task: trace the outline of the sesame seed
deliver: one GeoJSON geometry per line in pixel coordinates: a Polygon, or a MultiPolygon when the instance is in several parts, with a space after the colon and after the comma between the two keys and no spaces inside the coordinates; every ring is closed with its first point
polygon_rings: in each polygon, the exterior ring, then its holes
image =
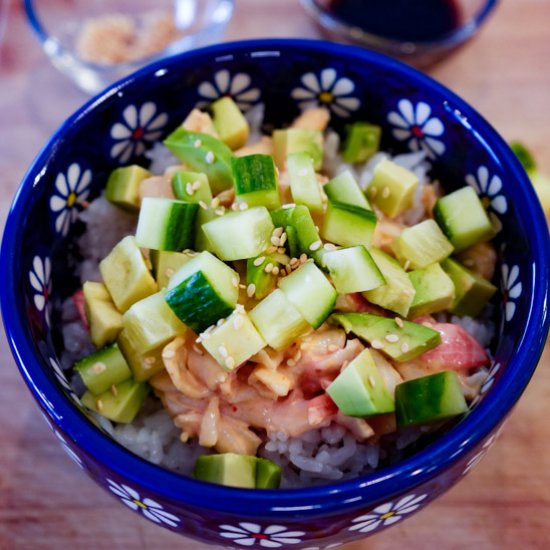
{"type": "Polygon", "coordinates": [[[219,216],[223,216],[225,213],[225,209],[223,206],[215,210],[215,214],[219,216]]]}
{"type": "Polygon", "coordinates": [[[236,330],[238,330],[244,323],[244,319],[242,315],[236,315],[233,321],[233,325],[236,330]]]}
{"type": "Polygon", "coordinates": [[[239,284],[239,288],[244,289],[248,288],[247,287],[246,284],[241,284],[243,283],[239,284]]]}
{"type": "Polygon", "coordinates": [[[155,361],[156,361],[154,357],[148,357],[143,360],[145,364],[151,365],[155,363],[155,361]]]}
{"type": "Polygon", "coordinates": [[[112,395],[116,397],[118,394],[118,390],[116,386],[115,385],[111,385],[110,390],[112,394],[112,395]]]}
{"type": "Polygon", "coordinates": [[[203,201],[202,200],[198,202],[200,203],[198,203],[201,208],[205,210],[208,210],[208,208],[207,204],[203,201]]]}
{"type": "Polygon", "coordinates": [[[293,267],[299,264],[299,259],[295,257],[293,257],[292,259],[291,257],[289,264],[293,267]]]}
{"type": "Polygon", "coordinates": [[[201,333],[199,337],[201,341],[201,342],[209,339],[210,337],[210,333],[205,331],[206,332],[201,333]]]}
{"type": "Polygon", "coordinates": [[[266,251],[267,254],[272,254],[277,252],[277,247],[271,246],[273,247],[269,247],[266,251]]]}
{"type": "Polygon", "coordinates": [[[107,366],[103,363],[102,362],[98,362],[94,364],[92,368],[93,373],[98,375],[107,370],[107,366]]]}
{"type": "Polygon", "coordinates": [[[204,353],[197,345],[193,345],[193,349],[197,354],[202,356],[204,353]]]}
{"type": "Polygon", "coordinates": [[[248,209],[248,204],[245,202],[241,203],[240,203],[239,207],[240,211],[244,211],[248,209]]]}
{"type": "Polygon", "coordinates": [[[220,199],[217,197],[216,197],[212,199],[211,204],[212,208],[218,208],[220,205],[220,199]]]}
{"type": "Polygon", "coordinates": [[[229,369],[230,369],[234,368],[235,364],[235,360],[231,357],[227,357],[225,360],[225,366],[229,369]]]}
{"type": "Polygon", "coordinates": [[[309,250],[314,251],[318,250],[322,245],[322,241],[318,240],[314,242],[309,246],[309,250]]]}
{"type": "Polygon", "coordinates": [[[292,271],[293,268],[289,265],[288,264],[285,268],[286,274],[289,275],[292,271]]]}
{"type": "Polygon", "coordinates": [[[218,348],[218,351],[221,356],[225,358],[227,358],[229,354],[225,346],[224,345],[220,345],[218,348]]]}
{"type": "Polygon", "coordinates": [[[390,333],[385,336],[385,338],[388,342],[393,343],[398,342],[399,340],[399,336],[396,334],[390,333]]]}
{"type": "Polygon", "coordinates": [[[280,245],[280,241],[279,237],[275,236],[272,236],[270,240],[273,245],[278,247],[280,245]]]}
{"type": "Polygon", "coordinates": [[[192,189],[195,191],[199,189],[200,189],[201,185],[202,185],[201,181],[197,180],[196,181],[192,183],[192,189]]]}
{"type": "Polygon", "coordinates": [[[221,318],[223,319],[219,319],[216,324],[216,327],[220,327],[221,326],[225,323],[225,319],[221,318]]]}
{"type": "Polygon", "coordinates": [[[205,159],[208,164],[212,164],[214,162],[215,158],[214,154],[212,151],[208,151],[206,154],[205,159]]]}
{"type": "Polygon", "coordinates": [[[373,375],[369,375],[368,378],[368,380],[371,386],[374,387],[376,386],[376,381],[373,375]]]}
{"type": "Polygon", "coordinates": [[[301,264],[305,263],[308,259],[308,258],[307,254],[303,253],[302,253],[299,259],[299,260],[301,264]]]}
{"type": "Polygon", "coordinates": [[[254,260],[253,265],[257,267],[261,265],[265,260],[265,256],[260,256],[254,260]]]}
{"type": "Polygon", "coordinates": [[[405,342],[401,345],[401,349],[400,347],[402,353],[407,353],[409,350],[410,349],[408,344],[405,342]]]}
{"type": "Polygon", "coordinates": [[[239,286],[239,278],[238,280],[235,276],[235,278],[232,278],[232,285],[236,288],[240,287],[239,286]]]}
{"type": "Polygon", "coordinates": [[[314,226],[317,232],[319,232],[320,229],[318,225],[316,225],[314,226]]]}
{"type": "Polygon", "coordinates": [[[274,229],[272,233],[273,236],[279,237],[283,234],[284,230],[284,228],[282,227],[278,227],[274,229]]]}
{"type": "Polygon", "coordinates": [[[202,145],[202,141],[200,139],[196,139],[198,140],[195,140],[194,145],[195,148],[200,148],[202,145]]]}
{"type": "Polygon", "coordinates": [[[286,249],[283,247],[280,248],[278,248],[277,251],[279,254],[284,254],[286,253],[286,249]]]}
{"type": "Polygon", "coordinates": [[[286,204],[285,204],[281,207],[284,209],[294,208],[297,205],[293,203],[288,203],[286,204]]]}
{"type": "Polygon", "coordinates": [[[279,275],[280,269],[279,267],[275,266],[272,270],[272,274],[275,276],[279,275]]]}
{"type": "Polygon", "coordinates": [[[395,322],[398,327],[403,328],[404,324],[402,319],[399,317],[395,317],[395,322]]]}
{"type": "Polygon", "coordinates": [[[375,197],[377,193],[377,189],[376,187],[373,187],[369,188],[369,193],[371,197],[375,197]]]}
{"type": "Polygon", "coordinates": [[[382,191],[382,197],[385,198],[389,198],[389,197],[391,193],[390,188],[387,186],[385,186],[382,191]]]}
{"type": "Polygon", "coordinates": [[[101,399],[97,399],[96,404],[96,406],[97,410],[101,411],[103,408],[104,407],[103,402],[101,399]]]}
{"type": "Polygon", "coordinates": [[[330,344],[327,348],[328,351],[330,352],[334,352],[340,349],[337,345],[333,344],[330,344]]]}
{"type": "Polygon", "coordinates": [[[236,304],[235,309],[238,313],[245,313],[245,307],[241,304],[236,304]]]}
{"type": "Polygon", "coordinates": [[[194,194],[194,190],[192,185],[191,183],[187,183],[186,186],[186,192],[188,195],[192,195],[194,194]]]}
{"type": "Polygon", "coordinates": [[[410,261],[408,260],[406,260],[403,266],[403,268],[406,272],[410,267],[410,261]]]}
{"type": "Polygon", "coordinates": [[[423,324],[422,325],[428,328],[433,328],[433,324],[429,322],[425,321],[421,323],[423,324]]]}
{"type": "Polygon", "coordinates": [[[270,261],[265,267],[264,270],[266,273],[270,273],[273,270],[274,266],[270,261]]]}
{"type": "Polygon", "coordinates": [[[300,351],[298,351],[296,355],[294,357],[295,360],[298,361],[300,360],[302,356],[302,352],[300,351]]]}
{"type": "Polygon", "coordinates": [[[293,359],[291,358],[287,360],[287,365],[290,367],[294,367],[296,365],[296,361],[293,359]]]}
{"type": "Polygon", "coordinates": [[[337,248],[334,244],[330,243],[325,243],[323,247],[325,250],[332,251],[336,250],[337,248]]]}
{"type": "Polygon", "coordinates": [[[384,346],[383,342],[382,342],[378,340],[374,340],[371,342],[371,346],[375,349],[382,349],[384,346]]]}
{"type": "Polygon", "coordinates": [[[175,357],[175,351],[172,349],[165,349],[162,353],[162,357],[168,359],[175,357]]]}
{"type": "Polygon", "coordinates": [[[284,245],[287,239],[287,234],[284,232],[283,232],[279,239],[279,245],[282,246],[284,245]]]}
{"type": "Polygon", "coordinates": [[[172,268],[167,268],[165,271],[165,276],[169,278],[174,274],[174,269],[172,268]]]}
{"type": "Polygon", "coordinates": [[[256,285],[252,283],[250,284],[249,284],[246,291],[248,296],[248,297],[252,297],[255,293],[256,289],[256,285]]]}

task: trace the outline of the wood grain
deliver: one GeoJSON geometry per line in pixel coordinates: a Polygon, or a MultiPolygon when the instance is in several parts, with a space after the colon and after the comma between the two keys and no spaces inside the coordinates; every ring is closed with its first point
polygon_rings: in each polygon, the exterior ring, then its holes
{"type": "MultiPolygon", "coordinates": [[[[42,420],[17,371],[3,332],[0,341],[0,549],[124,549],[132,547],[163,549],[196,549],[207,548],[147,523],[102,491],[69,461],[42,420]]],[[[451,491],[408,521],[372,538],[345,547],[349,550],[432,549],[455,550],[464,549],[503,550],[520,547],[536,550],[550,547],[550,379],[550,351],[547,347],[535,376],[509,421],[499,441],[475,470],[451,491]]],[[[521,138],[534,150],[543,169],[550,174],[550,70],[550,2],[546,0],[504,0],[480,35],[440,65],[432,68],[430,73],[471,103],[508,139],[521,138]]],[[[11,198],[28,165],[55,128],[87,98],[51,67],[24,22],[20,2],[13,0],[5,37],[0,46],[0,119],[3,129],[0,150],[0,228],[4,225],[11,198]]],[[[317,30],[294,0],[237,0],[235,17],[228,32],[227,39],[269,36],[317,37],[317,30]]]]}

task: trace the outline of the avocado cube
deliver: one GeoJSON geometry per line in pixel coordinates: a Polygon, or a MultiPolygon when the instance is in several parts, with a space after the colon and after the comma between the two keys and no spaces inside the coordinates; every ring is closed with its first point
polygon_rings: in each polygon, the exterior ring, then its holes
{"type": "Polygon", "coordinates": [[[361,163],[365,162],[369,159],[379,150],[382,127],[365,122],[356,122],[347,127],[347,133],[342,155],[344,161],[348,163],[361,163]]]}
{"type": "Polygon", "coordinates": [[[193,472],[195,478],[200,480],[232,487],[248,488],[252,489],[256,487],[256,471],[257,461],[256,457],[237,454],[235,453],[223,453],[225,454],[203,455],[197,458],[193,472]]]}
{"type": "Polygon", "coordinates": [[[181,170],[174,173],[171,180],[174,196],[179,200],[191,203],[196,203],[203,202],[209,206],[213,198],[208,178],[204,173],[185,171],[181,170]]]}
{"type": "Polygon", "coordinates": [[[139,192],[140,185],[143,180],[152,176],[149,171],[137,165],[132,165],[121,167],[114,170],[110,175],[107,182],[105,194],[106,198],[111,202],[124,209],[135,212],[139,210],[141,200],[139,192]]]}
{"type": "Polygon", "coordinates": [[[272,134],[275,163],[280,170],[285,170],[288,156],[293,153],[307,153],[313,160],[315,170],[321,170],[323,159],[323,135],[320,130],[301,128],[276,129],[272,134]]]}
{"type": "Polygon", "coordinates": [[[210,107],[212,112],[214,126],[221,140],[229,147],[233,150],[238,149],[246,145],[250,131],[248,122],[233,99],[228,96],[224,96],[212,103],[210,107]]]}
{"type": "Polygon", "coordinates": [[[235,184],[235,198],[238,203],[246,203],[249,207],[260,206],[264,206],[271,210],[281,207],[281,200],[279,195],[278,178],[273,158],[269,155],[259,154],[254,154],[241,157],[234,157],[232,161],[232,167],[235,184]]]}
{"type": "Polygon", "coordinates": [[[132,372],[133,378],[138,382],[142,382],[147,380],[157,373],[161,371],[165,368],[162,358],[162,353],[163,345],[155,349],[145,353],[139,352],[134,346],[133,340],[129,338],[127,332],[123,329],[119,334],[117,340],[118,345],[126,360],[132,372]]]}
{"type": "Polygon", "coordinates": [[[442,268],[439,263],[435,263],[425,268],[409,272],[408,275],[416,291],[414,298],[409,311],[409,317],[412,318],[423,316],[442,311],[447,310],[452,306],[455,296],[455,287],[452,280],[442,268]]]}
{"type": "Polygon", "coordinates": [[[99,349],[110,343],[114,342],[119,332],[122,328],[122,316],[115,306],[107,289],[103,283],[86,281],[83,286],[84,301],[85,311],[90,330],[90,336],[93,344],[99,349]]]}
{"type": "Polygon", "coordinates": [[[326,240],[339,245],[349,247],[361,245],[369,248],[372,242],[377,221],[376,214],[371,210],[348,204],[329,201],[328,203],[321,230],[322,237],[326,240]]]}

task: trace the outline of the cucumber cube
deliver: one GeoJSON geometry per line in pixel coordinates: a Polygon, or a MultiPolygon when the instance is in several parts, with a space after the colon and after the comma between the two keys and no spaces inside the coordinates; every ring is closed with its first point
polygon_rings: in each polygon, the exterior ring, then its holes
{"type": "Polygon", "coordinates": [[[279,286],[290,303],[297,308],[300,313],[313,328],[317,328],[322,324],[332,311],[336,302],[337,293],[321,270],[310,260],[287,276],[280,280],[279,286]]]}
{"type": "Polygon", "coordinates": [[[410,171],[389,160],[383,160],[375,166],[373,177],[367,188],[367,195],[372,202],[385,214],[390,218],[394,218],[399,215],[412,206],[414,194],[418,184],[418,178],[410,171]]]}
{"type": "Polygon", "coordinates": [[[256,327],[263,338],[270,346],[277,350],[282,350],[291,344],[300,336],[311,330],[310,325],[304,318],[297,308],[289,302],[282,290],[276,289],[253,308],[249,314],[251,320],[256,327]]]}
{"type": "Polygon", "coordinates": [[[322,237],[326,240],[339,245],[349,247],[360,245],[367,247],[371,245],[377,221],[377,217],[373,211],[349,204],[329,201],[321,230],[322,237]]]}
{"type": "Polygon", "coordinates": [[[228,96],[224,96],[212,103],[210,107],[212,112],[214,126],[221,140],[229,147],[234,150],[245,146],[248,140],[250,131],[248,122],[233,99],[228,96]]]}
{"type": "Polygon", "coordinates": [[[90,330],[90,336],[93,344],[99,349],[116,340],[118,334],[122,328],[122,316],[115,306],[107,289],[104,284],[95,282],[86,281],[83,286],[84,303],[86,315],[90,330]]]}
{"type": "Polygon", "coordinates": [[[323,257],[324,265],[328,268],[330,275],[338,293],[343,294],[371,290],[385,284],[386,280],[370,254],[364,246],[360,245],[359,246],[326,252],[323,257]]]}
{"type": "Polygon", "coordinates": [[[461,386],[456,371],[444,371],[404,382],[398,385],[395,392],[397,426],[402,427],[413,426],[445,420],[467,412],[468,407],[462,392],[461,386]]]}
{"type": "Polygon", "coordinates": [[[280,262],[272,255],[267,255],[256,258],[251,258],[247,260],[246,275],[246,280],[247,288],[250,288],[249,285],[254,285],[254,298],[260,300],[269,294],[275,287],[279,278],[277,274],[273,274],[273,270],[265,271],[265,268],[270,264],[275,268],[280,269],[280,262]]]}
{"type": "Polygon", "coordinates": [[[466,186],[437,200],[433,212],[434,217],[437,222],[454,247],[457,253],[477,243],[491,239],[495,234],[494,229],[481,201],[472,187],[466,186]]]}
{"type": "Polygon", "coordinates": [[[402,264],[410,266],[413,269],[422,269],[433,263],[442,261],[449,256],[453,251],[453,246],[445,236],[435,221],[431,219],[427,219],[413,226],[405,228],[400,235],[392,241],[391,247],[397,258],[402,264]]]}
{"type": "Polygon", "coordinates": [[[333,202],[337,202],[354,205],[369,210],[373,210],[364,193],[350,171],[345,171],[328,182],[323,188],[329,200],[333,202]]]}
{"type": "Polygon", "coordinates": [[[195,240],[193,249],[199,252],[204,251],[213,252],[213,248],[204,231],[203,226],[207,223],[219,217],[216,213],[216,209],[212,208],[206,208],[200,207],[196,215],[195,230],[195,240]]]}
{"type": "Polygon", "coordinates": [[[136,232],[136,242],[138,246],[151,249],[160,250],[179,251],[193,247],[195,218],[199,205],[167,198],[153,197],[145,197],[142,202],[136,232]]]}
{"type": "Polygon", "coordinates": [[[198,203],[201,201],[209,206],[213,198],[207,175],[203,173],[183,171],[179,170],[173,176],[171,182],[174,195],[178,200],[184,201],[190,203],[198,203]]]}
{"type": "Polygon", "coordinates": [[[150,250],[150,258],[153,268],[153,272],[158,284],[161,289],[166,287],[171,276],[182,266],[191,260],[196,255],[188,253],[169,251],[164,251],[150,250]]]}
{"type": "Polygon", "coordinates": [[[321,170],[323,159],[323,133],[319,130],[304,128],[287,128],[289,129],[275,130],[272,135],[274,151],[274,157],[276,164],[280,170],[285,170],[288,156],[293,153],[307,153],[313,160],[315,170],[321,170]]]}
{"type": "Polygon", "coordinates": [[[141,203],[139,189],[140,185],[143,180],[152,176],[149,171],[137,165],[131,165],[129,166],[121,167],[114,170],[110,175],[107,182],[105,194],[106,199],[115,204],[129,211],[138,211],[141,203]]]}
{"type": "Polygon", "coordinates": [[[343,369],[333,382],[329,385],[326,391],[338,408],[344,415],[356,417],[366,417],[393,412],[395,408],[394,400],[389,392],[384,380],[369,351],[365,349],[343,369]]]}
{"type": "Polygon", "coordinates": [[[256,487],[256,477],[257,457],[242,455],[234,453],[223,453],[225,454],[203,455],[197,458],[193,472],[193,476],[197,479],[209,482],[233,487],[248,488],[252,489],[256,487]]]}
{"type": "Polygon", "coordinates": [[[240,157],[234,157],[232,161],[232,167],[235,184],[235,198],[238,203],[246,203],[249,207],[258,206],[264,206],[271,210],[281,207],[281,200],[279,195],[278,178],[273,159],[270,155],[257,154],[240,157]]]}
{"type": "Polygon", "coordinates": [[[202,341],[204,347],[224,369],[230,371],[238,367],[266,346],[265,342],[256,329],[244,309],[239,308],[234,311],[222,324],[201,335],[202,341]]]}
{"type": "Polygon", "coordinates": [[[319,182],[317,180],[313,160],[307,153],[293,153],[288,155],[287,162],[288,172],[292,197],[296,204],[302,204],[308,207],[311,212],[318,213],[323,213],[324,209],[319,182]]]}
{"type": "Polygon", "coordinates": [[[426,268],[409,272],[408,275],[416,291],[414,298],[409,311],[409,317],[413,318],[423,316],[442,311],[447,310],[452,306],[455,296],[455,287],[452,280],[442,268],[440,264],[434,263],[426,268]]]}
{"type": "Polygon", "coordinates": [[[133,236],[127,236],[121,240],[105,258],[99,264],[100,273],[117,309],[121,312],[125,311],[134,303],[158,291],[158,286],[151,274],[144,258],[133,236]]]}
{"type": "Polygon", "coordinates": [[[117,342],[132,372],[133,377],[136,382],[142,382],[147,380],[157,373],[165,369],[164,363],[162,359],[162,350],[164,345],[145,353],[139,353],[134,346],[134,342],[128,336],[124,328],[118,335],[117,342]]]}
{"type": "Polygon", "coordinates": [[[215,254],[224,261],[231,261],[252,258],[258,256],[271,245],[271,236],[275,228],[268,210],[264,207],[255,207],[239,212],[233,212],[208,222],[202,226],[215,254]]]}
{"type": "Polygon", "coordinates": [[[381,127],[365,122],[356,122],[347,127],[347,133],[342,156],[344,161],[348,163],[361,163],[365,162],[375,154],[379,150],[381,135],[381,127]]]}

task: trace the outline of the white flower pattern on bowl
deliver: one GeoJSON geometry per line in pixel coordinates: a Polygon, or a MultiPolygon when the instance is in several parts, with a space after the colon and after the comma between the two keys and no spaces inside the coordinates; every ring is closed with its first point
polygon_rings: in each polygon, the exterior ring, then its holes
{"type": "Polygon", "coordinates": [[[461,475],[465,475],[469,472],[480,462],[496,439],[499,432],[497,432],[487,439],[480,450],[475,454],[467,461],[466,466],[461,475]]]}
{"type": "Polygon", "coordinates": [[[421,100],[415,105],[408,99],[403,98],[397,103],[397,111],[393,111],[388,114],[388,122],[394,126],[392,133],[394,137],[400,141],[407,141],[410,151],[425,151],[428,157],[433,160],[438,156],[443,155],[446,149],[445,144],[438,138],[444,133],[445,129],[443,124],[437,117],[431,117],[432,111],[431,106],[421,100]]]}
{"type": "Polygon", "coordinates": [[[261,96],[261,91],[257,88],[252,86],[252,82],[251,78],[248,74],[239,72],[232,76],[229,71],[224,69],[217,72],[214,76],[212,82],[208,81],[202,82],[197,88],[198,93],[205,101],[200,101],[196,108],[201,108],[222,97],[226,96],[230,96],[241,110],[245,112],[255,103],[259,101],[261,96]]]}
{"type": "Polygon", "coordinates": [[[161,138],[162,134],[162,129],[168,121],[168,117],[166,113],[158,113],[157,106],[152,102],[146,102],[139,108],[134,105],[128,105],[122,113],[122,122],[118,122],[113,125],[110,132],[110,136],[115,142],[112,146],[110,152],[111,157],[118,160],[120,164],[126,163],[134,156],[140,156],[145,152],[147,144],[151,144],[161,138]]]}
{"type": "Polygon", "coordinates": [[[50,357],[49,361],[56,378],[61,385],[75,403],[81,407],[83,406],[80,400],[74,392],[73,389],[68,381],[66,376],[59,363],[56,359],[50,357]]]}
{"type": "Polygon", "coordinates": [[[516,310],[516,300],[522,295],[522,283],[518,280],[520,272],[519,266],[515,265],[511,268],[506,264],[502,264],[503,299],[505,318],[507,322],[511,322],[516,310]]]}
{"type": "Polygon", "coordinates": [[[351,95],[355,90],[355,85],[353,81],[346,77],[338,77],[336,70],[332,68],[325,68],[318,75],[312,72],[308,72],[301,77],[301,86],[292,90],[291,97],[297,101],[298,105],[301,110],[322,106],[329,108],[333,113],[342,118],[348,118],[352,112],[357,110],[361,104],[358,98],[351,95]]]}
{"type": "Polygon", "coordinates": [[[367,514],[358,517],[351,521],[354,525],[348,528],[351,531],[358,531],[362,533],[372,532],[380,527],[389,526],[403,519],[403,516],[411,513],[423,506],[422,502],[428,497],[428,493],[419,495],[414,494],[410,494],[395,502],[387,502],[378,506],[367,514]]]}
{"type": "Polygon", "coordinates": [[[48,256],[43,259],[38,255],[33,258],[32,267],[29,273],[29,281],[33,290],[33,301],[36,308],[39,312],[44,312],[46,322],[49,326],[49,318],[48,299],[52,291],[51,272],[51,261],[48,256]]]}
{"type": "Polygon", "coordinates": [[[241,522],[236,526],[224,524],[220,526],[220,536],[224,538],[230,539],[238,545],[251,547],[257,544],[261,547],[268,548],[276,548],[288,545],[297,544],[303,541],[301,539],[306,533],[302,531],[289,531],[286,526],[278,525],[270,525],[264,528],[258,524],[245,522],[241,522]]]}
{"type": "Polygon", "coordinates": [[[72,450],[65,440],[58,431],[54,430],[53,431],[55,435],[61,444],[62,448],[73,462],[82,469],[84,469],[84,465],[82,461],[78,455],[72,450]]]}
{"type": "Polygon", "coordinates": [[[56,215],[55,224],[55,230],[59,233],[64,236],[68,234],[70,226],[76,219],[78,215],[78,210],[77,206],[85,201],[89,194],[89,189],[92,179],[92,172],[88,169],[83,171],[78,163],[72,163],[68,168],[66,173],[59,173],[56,178],[55,183],[55,188],[56,192],[51,196],[49,204],[52,211],[56,215]]]}
{"type": "Polygon", "coordinates": [[[490,207],[497,213],[502,215],[506,213],[508,208],[506,197],[500,193],[502,186],[502,180],[498,175],[494,174],[490,177],[489,169],[485,166],[480,166],[477,171],[477,175],[468,174],[465,179],[466,183],[474,188],[486,207],[490,207]]]}

